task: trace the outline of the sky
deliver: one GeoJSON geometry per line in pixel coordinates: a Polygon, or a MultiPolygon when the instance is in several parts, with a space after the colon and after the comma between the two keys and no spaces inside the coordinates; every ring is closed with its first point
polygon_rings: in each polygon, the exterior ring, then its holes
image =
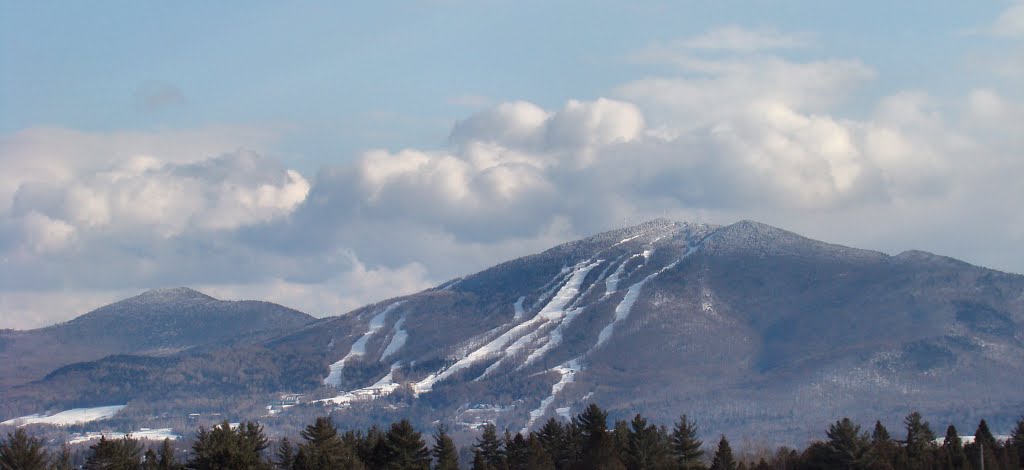
{"type": "Polygon", "coordinates": [[[0,328],[33,328],[61,321],[154,287],[189,286],[221,298],[270,300],[319,316],[338,315],[365,304],[412,292],[574,239],[657,217],[718,224],[753,219],[821,240],[891,253],[917,248],[1008,272],[1024,273],[1024,59],[1024,0],[836,2],[783,0],[636,2],[617,1],[143,2],[0,2],[0,328]]]}

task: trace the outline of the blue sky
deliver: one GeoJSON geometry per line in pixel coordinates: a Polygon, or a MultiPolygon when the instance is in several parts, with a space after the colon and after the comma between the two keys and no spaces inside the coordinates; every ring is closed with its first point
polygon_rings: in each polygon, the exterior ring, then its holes
{"type": "Polygon", "coordinates": [[[1024,76],[1024,3],[1008,1],[815,2],[807,1],[551,2],[456,1],[291,3],[249,2],[0,2],[0,191],[0,326],[31,327],[67,317],[147,287],[190,284],[225,297],[264,297],[324,315],[414,290],[631,219],[663,214],[718,223],[753,218],[828,240],[890,252],[919,247],[1005,270],[1024,272],[1024,256],[1005,253],[1024,240],[1024,219],[1005,208],[1023,195],[1013,177],[1020,168],[1021,81],[1024,76]],[[97,276],[98,259],[110,267],[97,276]]]}

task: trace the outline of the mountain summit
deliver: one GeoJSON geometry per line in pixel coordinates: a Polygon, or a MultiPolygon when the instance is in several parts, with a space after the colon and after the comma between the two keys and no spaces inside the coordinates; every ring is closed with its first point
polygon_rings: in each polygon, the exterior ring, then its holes
{"type": "Polygon", "coordinates": [[[250,341],[252,335],[270,336],[299,327],[313,320],[309,315],[272,303],[253,301],[223,301],[186,287],[151,289],[139,295],[99,308],[67,322],[39,329],[24,331],[5,330],[0,333],[0,388],[27,382],[40,378],[58,367],[77,362],[96,360],[114,354],[160,356],[211,343],[222,343],[244,338],[250,341]]]}
{"type": "MultiPolygon", "coordinates": [[[[248,381],[243,393],[269,400],[269,394],[284,389],[305,394],[308,405],[262,419],[270,426],[302,415],[333,411],[341,422],[356,424],[410,417],[425,430],[440,420],[455,429],[470,429],[487,420],[512,429],[535,429],[550,417],[567,417],[597,401],[617,419],[638,411],[658,422],[669,423],[685,412],[711,434],[723,432],[767,443],[797,443],[844,415],[864,423],[879,419],[892,426],[914,409],[937,421],[965,425],[984,416],[994,427],[1013,422],[1024,405],[1019,393],[1024,387],[1024,276],[1003,273],[916,251],[895,256],[817,241],[750,220],[724,226],[657,220],[556,246],[545,252],[515,259],[414,295],[382,301],[260,342],[259,351],[267,351],[258,381],[248,381]]],[[[187,363],[187,355],[145,373],[135,389],[104,396],[121,404],[136,399],[169,399],[179,394],[222,393],[232,374],[219,378],[214,370],[195,383],[168,382],[163,371],[187,363]]],[[[53,403],[82,404],[72,385],[88,379],[91,390],[126,390],[95,372],[123,367],[114,359],[89,370],[52,373],[44,386],[71,390],[53,403]]],[[[203,362],[227,361],[212,353],[203,362]]]]}

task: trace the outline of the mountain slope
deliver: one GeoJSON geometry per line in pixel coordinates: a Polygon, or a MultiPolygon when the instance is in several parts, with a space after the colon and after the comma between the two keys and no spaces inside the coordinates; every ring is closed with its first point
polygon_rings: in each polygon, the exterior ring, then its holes
{"type": "Polygon", "coordinates": [[[203,345],[218,344],[243,338],[253,341],[282,333],[309,323],[313,318],[301,312],[267,302],[247,301],[222,301],[188,288],[152,289],[137,296],[102,307],[67,322],[44,328],[26,331],[0,330],[0,389],[36,380],[64,365],[95,360],[115,354],[162,356],[203,345]]]}
{"type": "MultiPolygon", "coordinates": [[[[262,382],[250,386],[245,393],[271,393],[290,383],[290,391],[306,393],[310,403],[261,420],[282,426],[329,409],[341,415],[338,420],[356,426],[368,421],[410,416],[425,429],[440,420],[462,430],[486,420],[511,429],[532,429],[550,416],[568,416],[595,400],[617,417],[637,411],[666,424],[683,412],[698,420],[706,431],[769,443],[796,443],[844,414],[866,423],[877,418],[892,426],[914,408],[938,423],[972,424],[983,416],[996,428],[1017,417],[1024,406],[1024,278],[921,252],[909,252],[894,256],[819,242],[777,228],[746,221],[723,227],[658,220],[561,245],[539,254],[517,259],[423,292],[370,305],[338,317],[320,320],[259,344],[262,382]]],[[[150,388],[121,391],[118,400],[166,393],[160,369],[188,369],[179,357],[174,364],[142,365],[114,357],[103,364],[54,372],[39,386],[66,392],[50,402],[94,406],[117,403],[82,402],[75,390],[105,391],[121,384],[89,370],[138,370],[150,388]]],[[[200,393],[228,380],[209,373],[180,393],[200,393]]],[[[229,360],[213,354],[203,364],[229,360]]],[[[25,388],[20,396],[31,397],[38,390],[25,388]]]]}

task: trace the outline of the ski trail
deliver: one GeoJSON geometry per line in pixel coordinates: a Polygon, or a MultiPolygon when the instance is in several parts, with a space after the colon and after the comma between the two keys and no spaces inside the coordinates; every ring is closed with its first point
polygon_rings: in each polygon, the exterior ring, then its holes
{"type": "Polygon", "coordinates": [[[356,401],[367,401],[387,396],[394,392],[400,385],[393,378],[394,371],[399,367],[400,363],[396,362],[385,376],[380,379],[371,386],[354,390],[340,394],[334,397],[324,399],[316,400],[312,403],[347,404],[356,401]]]}
{"type": "Polygon", "coordinates": [[[403,347],[408,338],[408,333],[404,328],[404,323],[406,319],[407,311],[395,323],[392,336],[390,342],[384,350],[381,356],[381,360],[383,361],[403,347]]]}
{"type": "Polygon", "coordinates": [[[352,345],[348,354],[341,359],[330,366],[330,374],[322,381],[326,385],[340,386],[341,381],[341,374],[347,361],[356,356],[362,356],[366,354],[366,348],[367,342],[385,325],[387,315],[396,308],[401,305],[404,301],[399,301],[392,304],[375,316],[369,323],[367,332],[352,345]]]}
{"type": "Polygon", "coordinates": [[[514,304],[514,314],[513,321],[518,321],[522,319],[525,314],[523,306],[523,302],[525,301],[525,296],[521,296],[514,304]]]}
{"type": "Polygon", "coordinates": [[[549,370],[557,372],[562,376],[552,387],[550,395],[542,400],[540,406],[536,409],[530,412],[530,417],[527,423],[521,432],[525,435],[529,433],[530,428],[541,418],[545,415],[548,409],[552,404],[557,396],[567,384],[571,383],[575,380],[575,375],[581,368],[578,359],[574,359],[549,370]]]}
{"type": "Polygon", "coordinates": [[[629,287],[623,298],[616,307],[614,314],[613,320],[600,331],[597,343],[592,349],[596,349],[604,345],[610,338],[614,332],[615,326],[628,318],[634,305],[638,298],[641,291],[645,284],[667,270],[671,269],[690,256],[698,249],[700,245],[688,245],[687,250],[679,259],[655,272],[651,274],[629,287]]]}
{"type": "Polygon", "coordinates": [[[503,358],[512,355],[531,340],[535,340],[538,335],[538,330],[544,327],[547,323],[561,321],[565,314],[563,309],[579,292],[580,286],[588,272],[598,264],[587,260],[576,265],[571,271],[572,273],[551,300],[533,318],[517,325],[485,345],[473,351],[448,368],[437,374],[432,374],[416,384],[416,391],[421,392],[431,391],[433,385],[459,371],[463,370],[480,361],[499,355],[503,358]]]}

